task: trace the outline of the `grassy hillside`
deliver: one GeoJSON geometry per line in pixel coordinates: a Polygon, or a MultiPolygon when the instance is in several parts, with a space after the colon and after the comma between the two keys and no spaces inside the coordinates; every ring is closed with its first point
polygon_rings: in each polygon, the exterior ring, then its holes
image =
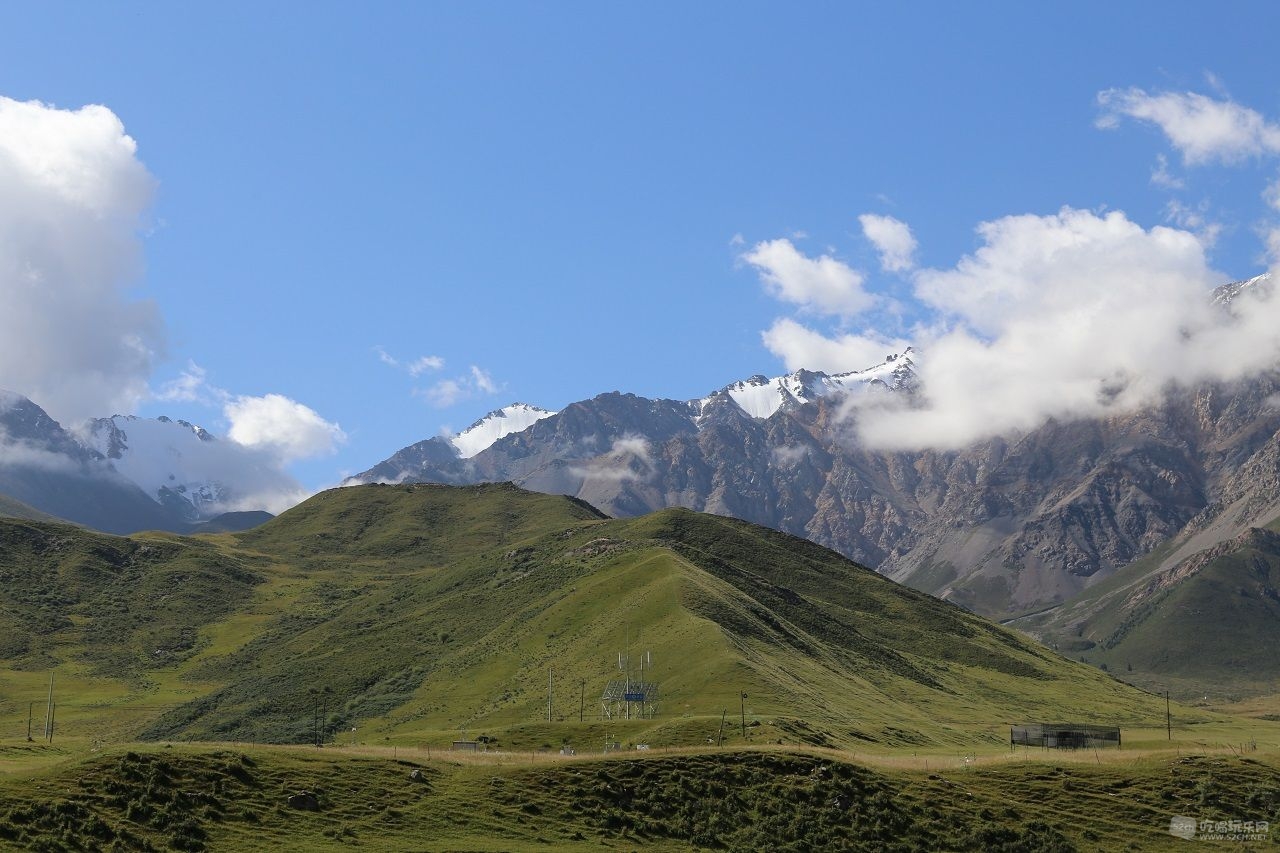
{"type": "MultiPolygon", "coordinates": [[[[722,750],[703,754],[537,761],[522,765],[342,754],[341,750],[247,750],[177,748],[110,752],[56,770],[0,780],[0,848],[28,850],[235,850],[308,851],[356,846],[369,850],[697,850],[1009,851],[1160,850],[1182,843],[1169,834],[1171,817],[1280,822],[1280,774],[1273,765],[1239,757],[1163,757],[1104,763],[1021,761],[966,765],[953,763],[926,771],[859,766],[833,754],[722,750]],[[311,800],[288,799],[307,791],[311,800]]],[[[1242,849],[1260,849],[1271,841],[1263,836],[1242,849]]]]}
{"type": "Polygon", "coordinates": [[[1163,569],[1161,553],[1126,569],[1071,605],[1030,624],[1036,632],[1065,652],[1112,671],[1120,677],[1153,690],[1170,690],[1173,695],[1191,699],[1229,700],[1280,692],[1280,543],[1280,535],[1273,530],[1252,529],[1239,536],[1163,569]]]}
{"type": "MultiPolygon", "coordinates": [[[[1163,722],[1164,703],[947,604],[904,588],[811,543],[732,520],[673,509],[630,520],[609,520],[581,502],[494,485],[461,488],[418,485],[357,487],[326,492],[252,531],[191,539],[158,535],[115,538],[57,525],[0,521],[0,616],[9,645],[0,652],[0,718],[22,727],[29,703],[43,701],[49,672],[56,673],[59,733],[85,739],[150,738],[302,743],[316,739],[411,745],[482,736],[512,749],[594,744],[705,745],[709,740],[893,749],[994,746],[1007,742],[1007,724],[1031,719],[1076,720],[1139,726],[1163,722]],[[650,657],[662,695],[656,716],[606,717],[600,694],[618,672],[619,654],[650,657]]],[[[1178,708],[1180,724],[1210,723],[1210,714],[1178,708]]]]}

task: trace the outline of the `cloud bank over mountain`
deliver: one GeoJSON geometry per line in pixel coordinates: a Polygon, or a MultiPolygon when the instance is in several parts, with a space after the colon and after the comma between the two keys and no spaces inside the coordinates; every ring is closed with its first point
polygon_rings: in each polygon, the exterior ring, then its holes
{"type": "MultiPolygon", "coordinates": [[[[879,257],[881,268],[910,284],[906,299],[880,296],[870,275],[826,251],[813,259],[787,240],[765,240],[743,253],[768,293],[798,306],[798,318],[781,316],[761,335],[765,346],[793,370],[802,367],[827,371],[859,369],[911,343],[923,388],[914,400],[859,398],[848,408],[859,442],[873,449],[960,448],[987,437],[1032,429],[1051,419],[1069,420],[1125,413],[1156,402],[1171,387],[1248,377],[1280,363],[1280,304],[1269,285],[1246,289],[1228,306],[1213,303],[1212,291],[1233,277],[1212,267],[1210,253],[1220,227],[1176,199],[1170,201],[1169,223],[1146,227],[1119,211],[1094,211],[1064,207],[1055,213],[1004,216],[977,225],[978,246],[949,267],[916,267],[915,255],[919,247],[909,225],[895,217],[861,214],[862,235],[879,257]],[[893,302],[894,315],[910,319],[899,328],[876,327],[877,314],[864,314],[876,303],[893,302]]],[[[1240,103],[1194,94],[1111,89],[1099,95],[1101,129],[1114,129],[1124,118],[1157,125],[1187,166],[1226,165],[1280,154],[1280,127],[1240,103]]],[[[1260,254],[1275,259],[1280,252],[1280,226],[1259,222],[1260,254]]],[[[1165,186],[1180,188],[1163,153],[1158,161],[1165,186]]]]}
{"type": "MultiPolygon", "coordinates": [[[[202,370],[194,365],[179,379],[154,392],[149,386],[153,370],[166,354],[165,323],[156,302],[138,295],[143,269],[143,239],[157,182],[138,157],[137,144],[111,109],[95,104],[71,111],[36,101],[22,102],[0,96],[0,302],[0,386],[34,400],[62,425],[78,431],[92,418],[133,411],[147,399],[198,402],[220,411],[226,421],[229,441],[221,442],[215,452],[226,479],[244,475],[240,491],[277,510],[307,495],[283,467],[300,459],[329,454],[346,438],[341,429],[305,405],[279,394],[235,395],[209,385],[202,370]]],[[[6,441],[0,463],[32,462],[35,452],[20,442],[6,441]]]]}
{"type": "Polygon", "coordinates": [[[88,106],[73,111],[0,97],[0,299],[0,385],[39,400],[58,420],[76,421],[111,411],[130,410],[145,397],[152,368],[165,349],[164,323],[154,302],[135,298],[132,292],[142,269],[141,232],[156,183],[136,156],[136,145],[114,113],[102,106],[88,106]]]}

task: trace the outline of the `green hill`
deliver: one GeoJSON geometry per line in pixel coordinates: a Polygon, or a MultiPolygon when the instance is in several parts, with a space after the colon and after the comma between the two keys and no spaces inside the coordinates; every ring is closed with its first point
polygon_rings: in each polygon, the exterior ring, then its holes
{"type": "Polygon", "coordinates": [[[0,773],[0,850],[145,850],[310,851],[330,849],[488,851],[708,850],[994,851],[1165,850],[1184,843],[1169,833],[1174,814],[1214,821],[1268,821],[1271,827],[1234,849],[1260,849],[1274,840],[1273,829],[1280,821],[1280,771],[1247,757],[1169,757],[1100,763],[1022,761],[909,770],[860,766],[830,755],[774,751],[734,751],[597,759],[547,759],[522,765],[461,762],[312,750],[189,748],[180,747],[111,751],[31,776],[11,780],[0,773]],[[289,796],[309,791],[311,808],[289,807],[289,796]]]}
{"type": "Polygon", "coordinates": [[[1163,550],[1127,568],[1072,603],[1044,616],[1020,623],[1063,651],[1116,673],[1120,677],[1151,690],[1167,690],[1180,698],[1221,700],[1280,693],[1280,535],[1280,522],[1273,522],[1272,529],[1252,528],[1236,537],[1168,566],[1163,550]]]}
{"type": "MultiPolygon", "coordinates": [[[[720,738],[885,749],[1007,743],[1007,724],[1034,718],[1149,725],[1163,719],[1164,703],[957,608],[903,587],[812,543],[730,519],[673,509],[629,520],[610,520],[581,502],[498,484],[460,488],[427,485],[354,487],[326,492],[250,531],[195,539],[157,534],[120,538],[37,522],[0,521],[0,637],[21,637],[0,650],[0,714],[12,721],[45,695],[49,670],[55,673],[60,733],[72,737],[308,742],[317,737],[395,744],[447,743],[464,733],[521,749],[616,741],[661,745],[702,745],[720,738]],[[653,661],[644,678],[660,685],[656,715],[600,701],[608,682],[620,679],[619,656],[653,661]]],[[[1180,723],[1210,719],[1180,708],[1180,723]]]]}

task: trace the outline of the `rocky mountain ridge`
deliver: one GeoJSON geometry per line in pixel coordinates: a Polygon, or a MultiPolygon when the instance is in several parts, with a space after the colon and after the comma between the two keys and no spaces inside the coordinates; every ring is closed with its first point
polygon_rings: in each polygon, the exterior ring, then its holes
{"type": "MultiPolygon", "coordinates": [[[[811,539],[904,582],[991,616],[1005,617],[1056,606],[1182,532],[1203,527],[1202,548],[1280,513],[1280,411],[1271,404],[1280,392],[1280,378],[1273,372],[1244,381],[1174,389],[1160,403],[1108,418],[1048,422],[1027,432],[982,441],[961,450],[869,451],[857,440],[855,393],[913,394],[920,388],[915,352],[907,350],[867,370],[831,375],[802,371],[772,379],[757,375],[694,401],[652,400],[614,392],[571,404],[463,459],[442,438],[418,442],[347,482],[473,483],[509,480],[532,490],[577,496],[613,515],[636,515],[671,505],[742,518],[811,539]]],[[[1220,287],[1212,301],[1227,308],[1242,291],[1272,285],[1266,275],[1220,287]]]]}

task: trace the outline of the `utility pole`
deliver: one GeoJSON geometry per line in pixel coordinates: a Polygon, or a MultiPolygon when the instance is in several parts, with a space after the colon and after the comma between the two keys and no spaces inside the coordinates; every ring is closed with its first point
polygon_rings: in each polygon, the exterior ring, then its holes
{"type": "Polygon", "coordinates": [[[327,710],[328,700],[334,693],[332,686],[325,686],[322,691],[322,710],[320,724],[320,742],[322,746],[327,743],[328,735],[328,719],[327,710]]]}
{"type": "Polygon", "coordinates": [[[717,747],[721,746],[723,742],[723,734],[725,722],[727,714],[727,708],[722,710],[722,717],[717,737],[717,747]]]}
{"type": "Polygon", "coordinates": [[[549,667],[548,707],[547,718],[548,723],[552,723],[553,703],[553,697],[554,671],[553,667],[549,667]]]}
{"type": "Polygon", "coordinates": [[[579,720],[582,724],[584,717],[585,687],[585,679],[582,679],[580,683],[580,715],[579,720]]]}
{"type": "Polygon", "coordinates": [[[32,742],[32,732],[33,710],[34,702],[29,702],[28,726],[27,731],[27,742],[32,742]]]}
{"type": "Polygon", "coordinates": [[[1166,715],[1167,739],[1171,741],[1171,717],[1169,699],[1169,693],[1166,689],[1166,715]]]}
{"type": "Polygon", "coordinates": [[[744,693],[740,693],[740,704],[741,722],[742,736],[745,742],[746,737],[745,714],[745,699],[748,695],[744,693]]]}
{"type": "Polygon", "coordinates": [[[56,711],[56,705],[50,705],[50,712],[49,729],[48,738],[48,743],[52,744],[54,729],[54,718],[56,711]]]}
{"type": "Polygon", "coordinates": [[[51,671],[48,694],[44,734],[45,740],[47,741],[51,740],[52,732],[53,687],[54,681],[54,676],[51,671]]]}

